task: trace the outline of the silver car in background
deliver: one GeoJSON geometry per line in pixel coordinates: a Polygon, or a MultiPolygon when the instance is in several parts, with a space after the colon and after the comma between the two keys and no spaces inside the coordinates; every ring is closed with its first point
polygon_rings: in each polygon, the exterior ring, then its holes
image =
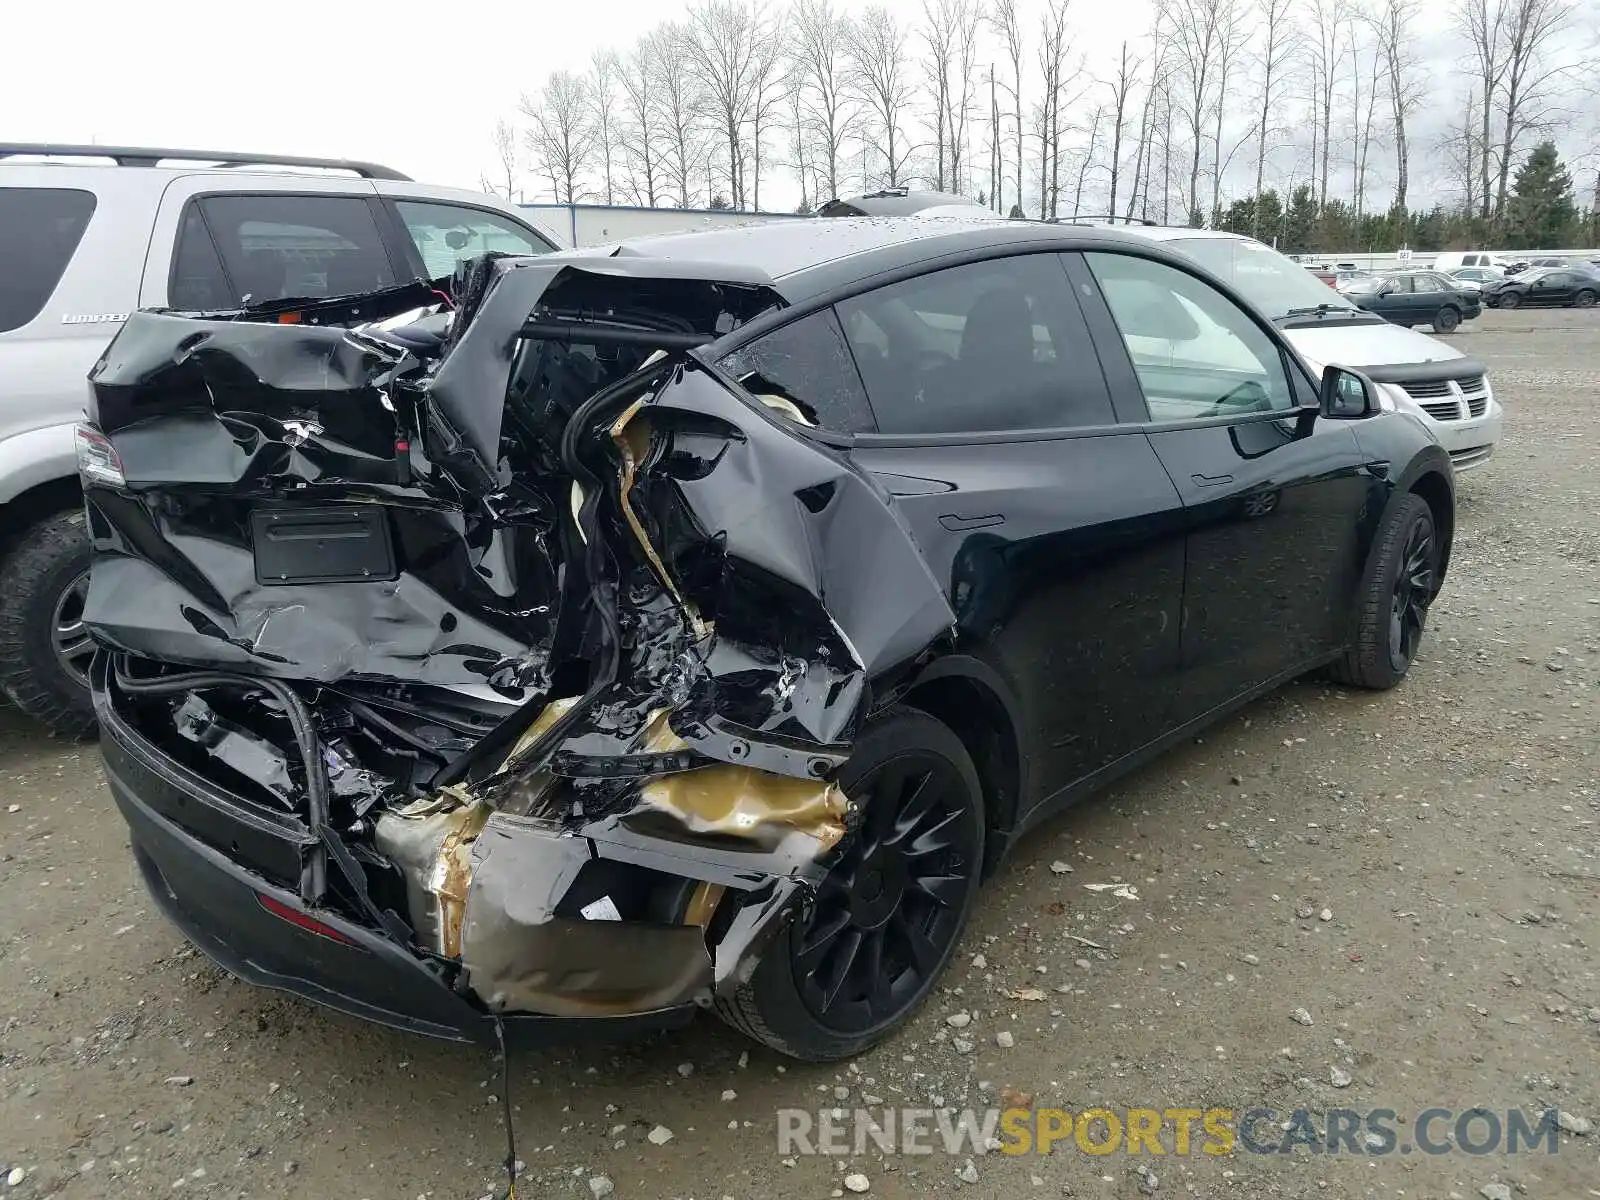
{"type": "Polygon", "coordinates": [[[1458,473],[1487,462],[1501,436],[1503,413],[1484,364],[1450,345],[1362,310],[1283,255],[1260,241],[1237,234],[1183,227],[1129,225],[1125,232],[1150,238],[1185,253],[1235,287],[1241,295],[1273,319],[1316,376],[1327,366],[1334,364],[1358,368],[1380,384],[1380,398],[1385,407],[1412,414],[1423,422],[1449,454],[1458,473]]]}

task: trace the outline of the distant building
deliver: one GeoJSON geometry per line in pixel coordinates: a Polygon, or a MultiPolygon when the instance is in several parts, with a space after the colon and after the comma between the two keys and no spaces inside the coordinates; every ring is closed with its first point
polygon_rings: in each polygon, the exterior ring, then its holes
{"type": "Polygon", "coordinates": [[[570,247],[584,247],[655,235],[746,225],[784,220],[808,220],[813,218],[794,214],[745,212],[729,210],[660,208],[593,204],[563,204],[543,203],[520,205],[537,224],[570,247]]]}

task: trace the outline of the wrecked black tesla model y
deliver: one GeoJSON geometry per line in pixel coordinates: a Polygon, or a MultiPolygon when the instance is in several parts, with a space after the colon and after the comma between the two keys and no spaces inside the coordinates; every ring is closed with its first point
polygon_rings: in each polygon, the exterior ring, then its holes
{"type": "Polygon", "coordinates": [[[983,874],[1039,818],[1268,687],[1323,664],[1357,685],[1388,687],[1406,673],[1446,564],[1453,510],[1448,460],[1417,423],[1381,410],[1367,381],[1332,367],[1319,389],[1268,323],[1188,261],[1106,231],[998,222],[865,220],[777,225],[656,239],[594,252],[475,260],[445,294],[427,287],[226,313],[139,312],[98,363],[78,448],[95,555],[85,617],[98,643],[93,686],[109,780],[151,895],[199,947],[237,975],[405,1029],[465,1040],[502,1022],[667,1025],[710,1007],[753,1037],[801,1058],[847,1056],[881,1038],[913,1012],[949,960],[983,874]]]}

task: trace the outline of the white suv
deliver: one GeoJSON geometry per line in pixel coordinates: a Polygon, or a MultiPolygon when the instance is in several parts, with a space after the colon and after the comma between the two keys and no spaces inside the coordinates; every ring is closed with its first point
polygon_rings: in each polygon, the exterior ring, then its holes
{"type": "Polygon", "coordinates": [[[1273,248],[1243,235],[1202,229],[1129,224],[1124,232],[1151,238],[1188,255],[1235,288],[1239,294],[1272,319],[1317,376],[1328,365],[1354,366],[1381,384],[1380,397],[1385,407],[1415,415],[1449,453],[1457,473],[1487,462],[1501,434],[1502,412],[1484,364],[1438,339],[1389,322],[1360,309],[1273,248]]]}
{"type": "Polygon", "coordinates": [[[84,672],[92,647],[82,621],[89,558],[72,435],[87,398],[86,376],[128,313],[141,307],[225,311],[287,298],[343,296],[449,276],[458,261],[492,250],[540,254],[556,244],[513,207],[491,195],[419,184],[384,166],[343,161],[164,149],[0,143],[0,578],[0,686],[19,707],[65,735],[84,733],[93,723],[84,672]]]}

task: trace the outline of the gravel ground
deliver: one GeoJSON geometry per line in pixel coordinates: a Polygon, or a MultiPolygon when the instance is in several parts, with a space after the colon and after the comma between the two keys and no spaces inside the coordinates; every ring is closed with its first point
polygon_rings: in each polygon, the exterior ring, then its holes
{"type": "MultiPolygon", "coordinates": [[[[751,1048],[711,1019],[653,1042],[516,1052],[510,1068],[522,1196],[540,1196],[617,1197],[825,1197],[866,1184],[874,1196],[1600,1197],[1600,1132],[1561,1134],[1556,1153],[1489,1154],[1090,1156],[1066,1140],[1050,1155],[780,1156],[776,1109],[888,1104],[980,1108],[1030,1095],[1038,1107],[1305,1107],[1319,1131],[1331,1106],[1396,1109],[1401,1129],[1424,1108],[1561,1109],[1575,1128],[1600,1124],[1600,522],[1600,315],[1488,313],[1454,341],[1487,361],[1508,412],[1505,438],[1490,464],[1462,480],[1454,566],[1411,679],[1392,694],[1366,696],[1304,682],[1258,704],[1033,835],[987,890],[955,969],[906,1032],[847,1068],[804,1068],[751,1048]],[[1124,897],[1085,883],[1131,884],[1124,897]]],[[[497,1065],[486,1055],[383,1031],[235,981],[198,956],[154,911],[139,886],[92,748],[65,748],[3,713],[0,747],[0,1197],[309,1196],[473,1199],[495,1192],[504,1145],[497,1065]]]]}

